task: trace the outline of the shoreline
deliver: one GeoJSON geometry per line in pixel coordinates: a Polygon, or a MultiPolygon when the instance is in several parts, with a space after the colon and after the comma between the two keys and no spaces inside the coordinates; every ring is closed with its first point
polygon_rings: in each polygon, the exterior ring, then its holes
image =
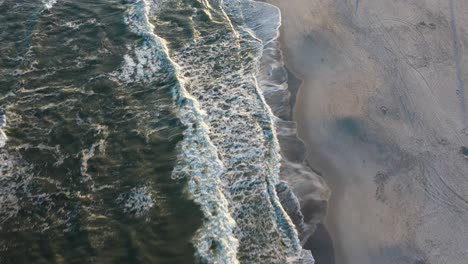
{"type": "MultiPolygon", "coordinates": [[[[324,171],[332,172],[336,170],[316,149],[309,145],[306,145],[307,152],[307,156],[304,162],[313,170],[325,180],[331,194],[329,199],[326,213],[317,231],[318,235],[312,239],[308,244],[312,247],[316,244],[325,243],[329,247],[316,249],[322,251],[329,251],[328,254],[324,252],[323,262],[319,262],[316,264],[330,264],[341,263],[343,257],[338,243],[334,243],[334,238],[338,237],[336,228],[338,218],[335,214],[336,202],[339,198],[340,194],[343,190],[343,186],[329,173],[325,173],[324,171]]],[[[293,108],[294,119],[298,126],[298,138],[300,134],[305,134],[303,124],[300,120],[306,120],[301,115],[300,110],[298,105],[294,103],[293,108]]],[[[304,89],[304,80],[301,79],[301,83],[297,91],[296,96],[301,96],[302,89],[304,89]]],[[[295,75],[295,78],[303,78],[298,75],[295,75]]]]}
{"type": "MultiPolygon", "coordinates": [[[[335,264],[336,254],[337,254],[331,234],[327,227],[328,211],[332,193],[330,185],[326,183],[321,172],[312,166],[309,159],[312,151],[303,139],[299,136],[301,125],[296,116],[297,98],[303,88],[304,82],[304,78],[298,72],[293,69],[293,65],[288,63],[287,53],[284,49],[286,46],[281,32],[284,26],[281,24],[278,37],[273,42],[277,49],[285,74],[286,91],[281,94],[289,99],[279,104],[264,94],[267,103],[271,108],[278,107],[283,108],[286,106],[287,110],[281,110],[279,114],[272,111],[276,118],[282,115],[282,121],[290,122],[293,126],[293,132],[289,134],[289,138],[282,138],[278,135],[278,140],[281,146],[281,153],[284,159],[291,159],[305,167],[315,178],[321,182],[322,186],[321,192],[325,193],[326,198],[319,208],[300,208],[299,215],[304,214],[308,215],[315,214],[315,220],[312,228],[306,240],[302,242],[304,250],[310,250],[317,264],[335,264]],[[285,145],[291,140],[296,141],[294,150],[288,153],[284,153],[285,145]],[[303,157],[298,159],[297,157],[303,157]]],[[[303,232],[298,224],[297,216],[298,212],[292,212],[287,210],[288,206],[284,206],[286,210],[296,226],[300,237],[303,232]]],[[[289,183],[286,170],[282,164],[280,176],[284,182],[289,183]]],[[[294,198],[301,199],[299,195],[293,191],[294,198]]],[[[272,4],[267,0],[257,0],[257,1],[272,4]]],[[[277,5],[271,4],[279,9],[277,5]]],[[[281,196],[280,191],[277,196],[281,196]]],[[[291,199],[290,197],[285,199],[291,199]]]]}
{"type": "Polygon", "coordinates": [[[258,75],[259,86],[267,104],[270,108],[273,115],[276,119],[275,123],[276,131],[282,157],[280,173],[280,183],[276,187],[277,194],[285,210],[295,225],[304,250],[315,250],[311,253],[317,261],[329,264],[334,263],[333,246],[329,234],[322,223],[325,218],[330,191],[319,173],[307,164],[308,151],[304,141],[297,135],[297,124],[294,118],[294,112],[296,97],[303,82],[285,64],[285,59],[281,44],[281,34],[274,40],[265,44],[264,53],[261,59],[261,68],[258,75]],[[325,247],[315,246],[323,244],[316,241],[325,242],[325,247]]]}
{"type": "Polygon", "coordinates": [[[291,93],[291,100],[292,120],[296,123],[298,131],[296,135],[299,140],[303,142],[306,152],[306,157],[304,160],[305,165],[309,167],[313,172],[322,178],[327,182],[327,186],[330,192],[330,198],[328,199],[327,208],[324,213],[323,218],[318,224],[313,234],[304,244],[304,249],[310,250],[316,260],[317,264],[334,264],[336,263],[335,259],[338,252],[334,245],[333,239],[330,233],[332,231],[327,223],[329,212],[328,208],[329,208],[336,191],[327,180],[326,176],[319,170],[310,164],[310,158],[312,150],[300,136],[301,124],[297,117],[296,106],[297,95],[298,96],[303,88],[304,82],[303,78],[288,67],[286,55],[284,59],[286,69],[288,73],[288,87],[291,93]]]}
{"type": "MultiPolygon", "coordinates": [[[[288,76],[292,77],[293,83],[289,85],[291,93],[291,101],[292,119],[297,125],[297,138],[303,142],[306,150],[306,155],[304,162],[312,171],[324,179],[330,191],[330,196],[328,200],[326,211],[321,222],[317,224],[317,228],[310,240],[305,243],[304,248],[310,250],[315,250],[319,255],[317,264],[334,264],[339,262],[343,257],[338,243],[335,243],[333,238],[337,236],[337,231],[333,228],[337,226],[335,213],[332,209],[336,207],[336,201],[339,200],[339,195],[343,190],[343,186],[331,175],[323,173],[326,171],[334,171],[333,165],[328,162],[325,157],[314,148],[306,144],[305,140],[301,138],[300,134],[305,134],[303,124],[304,117],[298,108],[301,108],[296,103],[297,97],[300,97],[305,85],[305,78],[293,70],[293,65],[289,64],[286,54],[284,58],[285,67],[288,72],[288,76]],[[317,165],[322,163],[322,167],[317,165]]],[[[315,258],[317,253],[312,252],[315,258]]],[[[280,42],[284,41],[280,36],[280,42]]]]}

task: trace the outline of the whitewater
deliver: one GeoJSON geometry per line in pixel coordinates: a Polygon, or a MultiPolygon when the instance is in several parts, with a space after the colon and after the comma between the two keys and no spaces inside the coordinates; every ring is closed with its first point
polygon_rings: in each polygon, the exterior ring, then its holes
{"type": "MultiPolygon", "coordinates": [[[[145,225],[154,225],[159,234],[165,234],[164,223],[170,222],[171,231],[184,221],[182,208],[178,213],[177,204],[181,202],[194,217],[198,216],[190,204],[191,200],[200,212],[200,221],[188,226],[184,234],[190,234],[189,228],[195,228],[190,238],[194,251],[195,262],[204,263],[314,263],[311,253],[302,249],[301,240],[309,235],[296,197],[290,191],[286,209],[277,193],[290,189],[280,178],[283,160],[276,129],[283,126],[264,96],[287,89],[283,83],[276,86],[274,68],[284,74],[281,56],[274,57],[281,20],[279,9],[269,4],[247,0],[204,1],[166,0],[138,0],[124,2],[110,1],[109,6],[75,6],[76,10],[93,14],[106,11],[108,15],[81,17],[65,22],[55,19],[56,14],[67,16],[68,1],[43,1],[41,5],[29,7],[37,13],[35,19],[52,19],[51,24],[32,21],[26,38],[29,43],[40,43],[25,49],[14,72],[7,68],[2,71],[8,76],[23,79],[16,90],[3,92],[0,138],[2,164],[0,230],[8,230],[9,237],[29,229],[28,223],[42,227],[39,237],[54,234],[59,240],[51,243],[51,251],[66,252],[75,249],[58,249],[54,244],[71,232],[86,230],[87,247],[94,252],[88,259],[92,262],[105,259],[105,245],[119,234],[152,232],[137,229],[145,225]],[[57,24],[67,32],[86,30],[106,31],[106,19],[119,18],[127,33],[119,39],[120,29],[100,41],[100,49],[87,49],[73,66],[43,64],[39,51],[51,43],[40,30],[57,24]],[[87,139],[72,148],[58,138],[57,129],[41,125],[34,127],[38,119],[56,113],[63,116],[54,121],[47,119],[52,126],[80,127],[70,137],[87,139]],[[36,217],[36,212],[25,210],[33,216],[23,217],[22,212],[32,204],[48,206],[47,212],[55,217],[36,217]],[[86,82],[51,83],[57,74],[86,82]],[[76,72],[82,72],[85,66],[98,64],[104,67],[91,69],[83,79],[76,72]],[[72,184],[63,176],[67,165],[73,164],[77,169],[66,173],[74,179],[72,184]],[[30,151],[46,154],[50,161],[29,156],[30,151]],[[64,102],[46,102],[52,95],[65,98],[64,102]],[[154,178],[151,166],[160,174],[169,178],[154,178]],[[130,230],[123,228],[121,221],[132,223],[130,230]],[[14,135],[19,128],[33,133],[14,135]],[[42,86],[35,87],[35,79],[44,80],[42,86]],[[125,164],[126,173],[121,173],[116,169],[125,164]],[[291,209],[300,222],[292,222],[291,209]],[[58,175],[48,180],[48,170],[58,175]],[[30,105],[32,110],[22,110],[23,105],[30,105]],[[63,205],[59,202],[64,196],[68,202],[63,205]],[[97,111],[85,103],[92,102],[97,111]],[[35,107],[47,112],[36,113],[35,107]],[[183,195],[188,201],[178,201],[183,195]],[[68,70],[75,73],[63,75],[68,70]]],[[[0,242],[0,258],[14,254],[7,238],[0,242]]],[[[146,239],[123,235],[122,239],[141,246],[146,239]]],[[[81,52],[80,47],[72,40],[65,42],[71,52],[81,52]]],[[[83,43],[92,39],[86,36],[83,43]]],[[[152,252],[146,248],[141,252],[152,252]]]]}
{"type": "MultiPolygon", "coordinates": [[[[251,1],[229,1],[210,4],[206,2],[197,3],[203,9],[190,12],[202,12],[198,21],[193,19],[191,32],[193,39],[166,38],[168,43],[155,34],[158,30],[151,22],[164,25],[164,18],[168,13],[187,12],[191,6],[184,7],[185,3],[174,1],[155,4],[148,1],[138,1],[129,11],[127,23],[138,34],[145,38],[144,48],[150,57],[154,57],[155,49],[167,54],[165,67],[172,67],[177,80],[174,90],[174,98],[181,120],[187,127],[184,133],[184,139],[179,146],[179,162],[173,173],[174,178],[189,177],[188,192],[200,206],[204,216],[204,223],[193,239],[196,247],[198,258],[204,263],[299,263],[302,259],[302,251],[294,226],[280,204],[275,189],[279,181],[280,154],[271,112],[262,95],[256,79],[264,46],[278,37],[279,10],[272,6],[251,1]],[[254,6],[272,13],[278,20],[262,31],[257,32],[245,22],[244,13],[254,6]]],[[[135,68],[147,66],[134,63],[135,68]]],[[[172,32],[168,28],[162,32],[172,32]]]]}

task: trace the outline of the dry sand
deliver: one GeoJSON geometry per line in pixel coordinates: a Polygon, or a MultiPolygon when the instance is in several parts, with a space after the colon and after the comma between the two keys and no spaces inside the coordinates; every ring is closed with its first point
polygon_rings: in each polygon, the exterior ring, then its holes
{"type": "Polygon", "coordinates": [[[299,124],[299,133],[309,148],[308,162],[316,170],[322,173],[332,192],[326,224],[334,243],[337,264],[378,264],[397,263],[466,264],[468,260],[468,158],[463,147],[468,145],[468,92],[465,87],[468,76],[468,1],[464,0],[287,0],[268,0],[281,9],[283,18],[282,41],[288,67],[305,81],[298,94],[295,117],[299,124]]]}

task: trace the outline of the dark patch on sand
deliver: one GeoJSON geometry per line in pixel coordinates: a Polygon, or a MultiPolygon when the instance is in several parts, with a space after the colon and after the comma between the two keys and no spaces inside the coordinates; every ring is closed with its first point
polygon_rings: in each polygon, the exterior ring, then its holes
{"type": "Polygon", "coordinates": [[[381,106],[380,109],[383,114],[386,115],[388,111],[388,108],[384,106],[381,106]]]}
{"type": "Polygon", "coordinates": [[[460,150],[460,152],[464,157],[464,158],[468,159],[468,148],[464,146],[462,146],[460,150]]]}
{"type": "Polygon", "coordinates": [[[336,121],[336,127],[337,131],[353,138],[359,139],[363,142],[371,143],[369,141],[369,136],[367,132],[366,134],[366,126],[359,119],[352,117],[344,117],[342,118],[338,118],[336,121]]]}
{"type": "Polygon", "coordinates": [[[359,123],[354,118],[348,117],[343,118],[338,120],[337,119],[338,127],[340,127],[343,132],[352,136],[359,136],[361,133],[361,129],[359,123]]]}
{"type": "Polygon", "coordinates": [[[416,264],[430,264],[430,263],[424,260],[417,260],[413,263],[416,264]]]}
{"type": "Polygon", "coordinates": [[[288,67],[285,67],[286,71],[287,71],[288,81],[287,80],[288,86],[288,91],[289,89],[291,95],[290,98],[290,107],[291,113],[293,112],[296,102],[296,97],[299,90],[302,84],[302,80],[297,77],[288,67]]]}
{"type": "Polygon", "coordinates": [[[311,251],[316,261],[316,264],[335,264],[336,262],[334,256],[334,248],[331,237],[328,231],[324,225],[322,223],[318,224],[315,232],[305,244],[303,248],[311,251]]]}
{"type": "Polygon", "coordinates": [[[422,21],[418,23],[418,26],[421,27],[427,27],[433,30],[437,29],[436,28],[436,24],[431,22],[432,23],[427,23],[424,21],[422,21]]]}

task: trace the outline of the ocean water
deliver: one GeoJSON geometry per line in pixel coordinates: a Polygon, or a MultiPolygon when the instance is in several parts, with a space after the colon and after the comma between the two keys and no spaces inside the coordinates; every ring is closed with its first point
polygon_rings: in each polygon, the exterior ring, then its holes
{"type": "Polygon", "coordinates": [[[279,201],[275,188],[279,183],[281,155],[275,129],[275,117],[265,101],[258,79],[265,47],[276,40],[280,23],[279,10],[273,6],[248,0],[137,0],[133,1],[3,0],[0,6],[0,263],[305,263],[304,256],[295,227],[279,201]]]}

